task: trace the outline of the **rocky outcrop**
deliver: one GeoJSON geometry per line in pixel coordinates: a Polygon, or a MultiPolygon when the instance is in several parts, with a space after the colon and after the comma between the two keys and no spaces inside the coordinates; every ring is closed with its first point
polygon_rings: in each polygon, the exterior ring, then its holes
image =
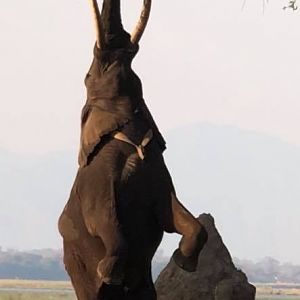
{"type": "Polygon", "coordinates": [[[204,226],[208,233],[208,241],[201,253],[199,257],[199,264],[196,272],[192,273],[188,273],[182,270],[176,265],[172,259],[159,276],[156,282],[156,288],[158,296],[158,300],[254,300],[256,291],[255,287],[248,283],[247,277],[242,271],[237,269],[234,265],[230,254],[223,242],[221,237],[216,228],[214,220],[212,216],[208,214],[204,214],[199,216],[199,220],[204,226]]]}

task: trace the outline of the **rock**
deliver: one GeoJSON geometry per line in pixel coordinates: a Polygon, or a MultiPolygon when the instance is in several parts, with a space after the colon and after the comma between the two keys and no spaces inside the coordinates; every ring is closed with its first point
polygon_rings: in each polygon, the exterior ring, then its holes
{"type": "Polygon", "coordinates": [[[230,254],[223,242],[221,237],[216,228],[214,220],[212,216],[208,214],[202,214],[198,219],[204,226],[208,233],[208,241],[204,248],[199,256],[199,264],[196,272],[192,273],[188,273],[182,270],[176,265],[172,259],[159,276],[155,284],[158,296],[158,300],[255,300],[256,290],[254,286],[248,283],[247,277],[242,271],[237,269],[234,265],[230,254]]]}

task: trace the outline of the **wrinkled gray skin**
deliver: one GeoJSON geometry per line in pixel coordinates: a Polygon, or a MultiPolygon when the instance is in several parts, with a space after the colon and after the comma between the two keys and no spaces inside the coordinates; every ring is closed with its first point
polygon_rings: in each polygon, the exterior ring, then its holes
{"type": "Polygon", "coordinates": [[[72,189],[70,197],[59,220],[59,230],[63,238],[64,248],[64,262],[79,300],[153,300],[157,298],[151,275],[151,261],[155,252],[161,241],[164,232],[175,232],[183,235],[179,247],[174,254],[174,259],[179,266],[189,272],[196,269],[198,255],[206,242],[207,236],[205,229],[178,201],[171,179],[163,159],[162,153],[165,148],[165,143],[143,99],[141,81],[131,68],[131,63],[138,50],[138,46],[131,43],[130,36],[122,27],[120,13],[120,0],[104,0],[101,14],[104,36],[104,44],[100,49],[95,46],[93,63],[86,77],[87,101],[83,109],[82,118],[81,147],[79,157],[80,167],[72,189]],[[141,159],[133,145],[113,138],[112,134],[117,131],[124,133],[135,145],[140,145],[149,129],[153,131],[153,137],[144,149],[145,159],[141,159]]]}

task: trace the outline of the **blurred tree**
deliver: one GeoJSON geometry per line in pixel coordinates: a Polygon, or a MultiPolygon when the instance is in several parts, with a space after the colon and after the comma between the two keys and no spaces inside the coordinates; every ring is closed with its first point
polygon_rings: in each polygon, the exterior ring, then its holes
{"type": "MultiPolygon", "coordinates": [[[[287,5],[283,7],[284,10],[288,9],[292,9],[294,11],[298,9],[297,0],[288,0],[288,1],[287,5]]],[[[262,0],[262,7],[264,13],[267,3],[268,5],[269,0],[262,0]]],[[[247,0],[243,0],[242,9],[242,11],[245,7],[247,2],[247,0]]]]}
{"type": "Polygon", "coordinates": [[[298,9],[297,2],[297,0],[289,0],[288,5],[283,7],[284,11],[286,9],[290,9],[294,10],[294,11],[298,9]]]}

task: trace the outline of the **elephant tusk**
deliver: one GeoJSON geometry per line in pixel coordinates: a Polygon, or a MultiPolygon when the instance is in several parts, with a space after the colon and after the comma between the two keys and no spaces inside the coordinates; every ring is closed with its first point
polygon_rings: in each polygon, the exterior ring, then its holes
{"type": "Polygon", "coordinates": [[[144,0],[142,12],[141,13],[140,18],[132,34],[131,35],[131,41],[134,45],[138,44],[144,32],[149,19],[150,14],[151,10],[151,6],[152,2],[151,0],[144,0]]]}
{"type": "Polygon", "coordinates": [[[96,43],[98,48],[101,49],[102,45],[103,45],[102,40],[103,39],[102,28],[101,16],[98,5],[97,0],[89,0],[90,5],[92,10],[93,18],[95,26],[96,34],[96,43]]]}

